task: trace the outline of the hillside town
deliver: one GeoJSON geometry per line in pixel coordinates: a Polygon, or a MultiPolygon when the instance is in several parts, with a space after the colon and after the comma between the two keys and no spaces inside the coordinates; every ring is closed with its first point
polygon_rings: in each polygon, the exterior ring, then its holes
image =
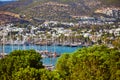
{"type": "MultiPolygon", "coordinates": [[[[0,30],[0,34],[1,40],[0,44],[2,44],[3,40],[3,36],[5,37],[4,39],[4,43],[8,45],[12,44],[17,45],[17,44],[21,45],[26,44],[46,45],[52,45],[52,44],[68,46],[89,46],[95,44],[100,44],[105,43],[111,47],[112,47],[112,45],[111,41],[114,41],[115,39],[120,37],[120,26],[117,22],[116,24],[116,20],[108,19],[108,21],[102,21],[100,22],[97,18],[96,20],[91,17],[85,17],[81,19],[80,20],[78,23],[75,23],[62,22],[54,21],[46,21],[42,24],[38,26],[31,25],[27,25],[24,27],[20,27],[17,25],[10,23],[12,24],[9,24],[1,25],[0,30]]],[[[103,20],[105,19],[100,19],[103,20]]]]}
{"type": "MultiPolygon", "coordinates": [[[[39,23],[38,25],[34,25],[30,23],[15,24],[15,23],[8,22],[5,24],[0,25],[0,38],[1,36],[0,44],[3,44],[3,40],[6,45],[14,44],[15,45],[19,44],[20,45],[26,44],[27,45],[31,44],[40,45],[54,45],[52,44],[63,46],[89,46],[95,44],[106,44],[110,46],[111,47],[113,47],[112,42],[113,41],[120,37],[120,9],[118,8],[103,8],[95,11],[95,15],[93,16],[82,16],[76,17],[77,21],[75,22],[66,22],[56,21],[42,20],[38,18],[32,18],[39,23]],[[4,35],[4,40],[3,38],[4,35]]],[[[6,14],[7,14],[7,15],[12,14],[12,16],[18,17],[19,16],[19,18],[24,18],[25,16],[26,15],[20,17],[20,16],[16,14],[5,12],[1,12],[6,14]]]]}

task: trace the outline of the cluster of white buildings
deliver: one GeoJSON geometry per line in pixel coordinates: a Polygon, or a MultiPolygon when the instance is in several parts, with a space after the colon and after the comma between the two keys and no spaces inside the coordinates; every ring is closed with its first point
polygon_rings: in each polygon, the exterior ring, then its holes
{"type": "Polygon", "coordinates": [[[95,13],[100,13],[105,14],[114,18],[119,18],[120,20],[120,8],[111,8],[107,7],[109,8],[104,8],[96,10],[95,13]]]}
{"type": "Polygon", "coordinates": [[[79,21],[79,25],[102,25],[109,24],[113,24],[118,20],[115,18],[111,18],[99,17],[95,18],[97,17],[93,17],[83,16],[85,17],[81,17],[79,21]]]}
{"type": "Polygon", "coordinates": [[[79,23],[80,25],[105,25],[105,24],[113,24],[119,20],[120,20],[120,8],[102,8],[102,9],[99,9],[95,11],[95,14],[100,14],[98,16],[95,16],[93,15],[93,17],[89,17],[89,16],[81,16],[81,17],[79,17],[80,18],[79,23]],[[100,16],[101,15],[101,16],[100,16]],[[98,17],[99,16],[99,17],[98,17]]]}
{"type": "MultiPolygon", "coordinates": [[[[87,31],[81,30],[81,33],[79,34],[75,31],[71,31],[73,30],[69,28],[76,26],[74,25],[78,25],[78,23],[75,24],[75,23],[60,22],[56,21],[47,21],[42,24],[38,26],[37,27],[32,25],[28,25],[24,28],[19,27],[14,25],[15,24],[11,24],[1,25],[0,28],[0,32],[1,42],[2,40],[2,36],[4,35],[6,39],[6,40],[9,44],[11,41],[10,42],[10,37],[9,38],[10,34],[12,34],[11,35],[12,36],[11,39],[13,37],[12,35],[13,35],[15,36],[14,37],[15,38],[11,40],[14,40],[14,43],[20,43],[20,40],[22,44],[23,43],[26,41],[32,41],[30,42],[37,41],[41,41],[47,39],[47,35],[48,36],[53,39],[53,38],[57,38],[61,36],[62,35],[66,36],[68,37],[72,35],[73,36],[77,36],[82,35],[84,38],[89,37],[90,40],[94,42],[95,42],[100,39],[101,35],[102,37],[103,32],[113,34],[116,36],[120,36],[120,26],[116,27],[118,28],[110,29],[102,30],[102,27],[100,31],[99,29],[99,32],[93,32],[97,34],[92,35],[94,34],[91,34],[92,30],[93,29],[91,29],[87,31]],[[59,23],[61,25],[62,23],[62,26],[59,26],[58,28],[59,23]],[[70,26],[68,27],[66,29],[66,26],[70,26]],[[13,34],[10,33],[14,33],[16,34],[13,34]]],[[[96,19],[92,17],[81,17],[81,21],[79,22],[80,26],[82,24],[95,24],[96,19]]],[[[98,25],[97,22],[96,25],[98,25]]]]}

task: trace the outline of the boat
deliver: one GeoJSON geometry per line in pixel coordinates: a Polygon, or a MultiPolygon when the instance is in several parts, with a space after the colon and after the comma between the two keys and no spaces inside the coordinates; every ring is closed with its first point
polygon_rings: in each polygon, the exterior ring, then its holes
{"type": "Polygon", "coordinates": [[[77,47],[81,46],[81,43],[72,43],[68,46],[73,47],[77,47]]]}
{"type": "Polygon", "coordinates": [[[5,46],[5,41],[4,43],[5,39],[5,32],[3,30],[3,34],[2,43],[2,52],[0,54],[0,59],[5,58],[3,57],[7,56],[7,52],[6,54],[4,50],[5,50],[4,44],[5,46]]]}
{"type": "Polygon", "coordinates": [[[70,43],[66,42],[61,45],[63,46],[70,46],[70,43]]]}
{"type": "Polygon", "coordinates": [[[8,56],[7,53],[0,53],[0,59],[4,58],[4,57],[8,56]]]}
{"type": "Polygon", "coordinates": [[[45,68],[46,69],[51,71],[54,70],[55,66],[51,64],[52,65],[43,65],[45,68]]]}
{"type": "Polygon", "coordinates": [[[60,57],[60,54],[57,54],[55,51],[54,53],[52,52],[46,51],[48,50],[42,51],[36,50],[36,52],[38,52],[41,56],[43,58],[53,58],[60,57]]]}

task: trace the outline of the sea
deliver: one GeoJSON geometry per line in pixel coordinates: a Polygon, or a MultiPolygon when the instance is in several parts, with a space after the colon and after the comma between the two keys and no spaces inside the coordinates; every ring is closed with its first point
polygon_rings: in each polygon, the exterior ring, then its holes
{"type": "MultiPolygon", "coordinates": [[[[62,55],[60,54],[69,53],[70,54],[76,51],[77,49],[82,48],[81,46],[77,47],[73,47],[61,46],[53,46],[55,45],[47,46],[33,45],[24,46],[26,45],[22,46],[24,45],[18,45],[20,46],[16,45],[12,45],[14,46],[9,45],[5,45],[4,48],[5,51],[3,51],[7,54],[11,54],[9,53],[13,51],[11,50],[28,50],[32,49],[40,51],[45,51],[46,50],[50,52],[57,52],[55,53],[62,55]]],[[[55,65],[59,57],[55,57],[57,58],[43,58],[42,61],[44,65],[55,65]]],[[[0,46],[0,52],[2,52],[2,46],[0,46]]]]}

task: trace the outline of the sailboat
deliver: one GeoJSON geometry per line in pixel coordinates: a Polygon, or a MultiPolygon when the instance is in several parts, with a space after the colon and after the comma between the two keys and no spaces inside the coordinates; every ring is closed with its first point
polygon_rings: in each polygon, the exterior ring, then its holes
{"type": "Polygon", "coordinates": [[[55,42],[53,44],[54,48],[53,55],[54,59],[56,57],[60,57],[60,54],[56,53],[56,40],[55,38],[53,42],[55,42]]]}
{"type": "Polygon", "coordinates": [[[4,43],[5,39],[5,31],[3,31],[3,34],[2,43],[3,41],[2,46],[2,53],[0,53],[0,58],[4,58],[7,54],[5,52],[5,41],[4,43]]]}

